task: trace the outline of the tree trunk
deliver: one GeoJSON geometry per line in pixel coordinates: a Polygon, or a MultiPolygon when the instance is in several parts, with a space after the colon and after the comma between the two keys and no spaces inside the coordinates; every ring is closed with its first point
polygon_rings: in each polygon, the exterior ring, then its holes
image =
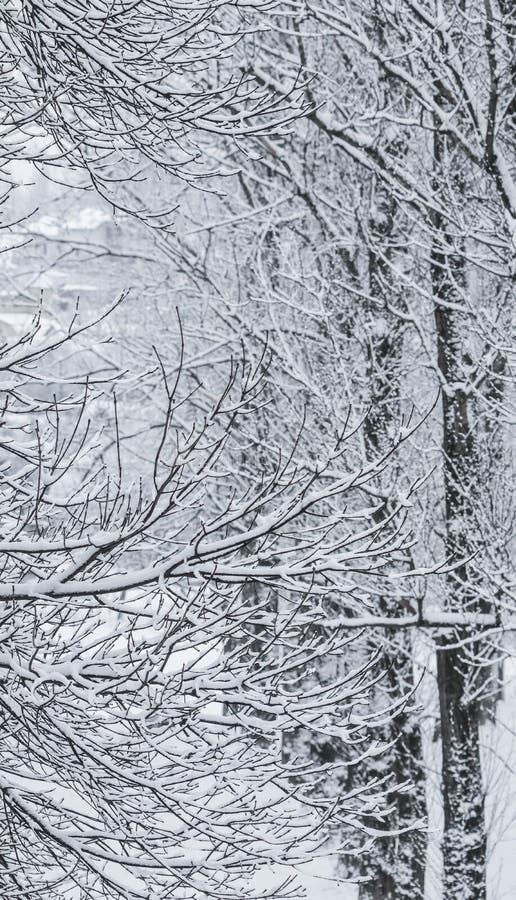
{"type": "MultiPolygon", "coordinates": [[[[377,771],[374,759],[369,766],[369,776],[380,776],[389,770],[397,784],[410,784],[410,789],[394,792],[390,798],[395,808],[390,824],[402,833],[378,841],[370,855],[361,862],[360,874],[371,879],[360,887],[360,900],[423,900],[426,862],[427,832],[423,825],[415,831],[411,826],[415,822],[425,822],[427,812],[422,739],[418,714],[406,709],[385,728],[383,738],[391,748],[383,755],[377,771]]],[[[367,347],[367,379],[369,387],[371,411],[366,424],[366,443],[372,455],[384,450],[390,432],[395,430],[400,409],[400,378],[403,348],[403,322],[388,310],[386,301],[403,306],[403,298],[398,296],[389,262],[399,241],[396,231],[396,203],[384,187],[378,186],[375,202],[378,218],[369,224],[372,247],[369,256],[369,295],[375,299],[370,314],[373,330],[367,347]],[[375,317],[382,324],[378,332],[374,332],[375,317]],[[379,253],[373,252],[377,244],[379,253]]],[[[394,703],[414,690],[412,635],[387,628],[382,635],[387,676],[383,686],[394,703]]],[[[382,598],[379,603],[379,615],[399,616],[398,605],[390,599],[382,598]]],[[[380,519],[386,512],[380,511],[377,515],[380,519]]],[[[386,486],[387,495],[391,488],[386,486]]]]}
{"type": "MultiPolygon", "coordinates": [[[[458,630],[441,638],[437,650],[437,669],[442,747],[442,791],[444,814],[443,862],[444,896],[447,900],[485,900],[486,843],[479,732],[482,704],[477,692],[471,690],[476,674],[472,665],[474,646],[470,643],[467,651],[456,645],[466,638],[471,642],[472,631],[458,630]]],[[[446,321],[452,314],[438,306],[436,312],[441,372],[447,371],[447,379],[442,392],[444,477],[446,524],[446,552],[448,557],[465,559],[472,550],[473,543],[471,539],[474,528],[471,503],[476,465],[472,434],[469,422],[467,397],[462,389],[453,389],[450,369],[455,362],[453,354],[459,352],[446,321]]],[[[445,607],[454,611],[487,612],[476,595],[474,576],[466,562],[447,577],[445,607]]]]}
{"type": "Polygon", "coordinates": [[[486,840],[484,816],[484,797],[481,772],[479,730],[479,703],[469,702],[465,692],[467,676],[462,650],[448,646],[461,636],[455,635],[450,639],[441,639],[437,654],[437,665],[442,743],[442,791],[444,812],[443,867],[443,897],[450,900],[486,900],[486,840]]]}
{"type": "MultiPolygon", "coordinates": [[[[466,290],[463,249],[456,246],[441,217],[434,215],[434,234],[431,261],[431,269],[437,349],[437,363],[442,382],[442,445],[446,556],[461,563],[446,579],[445,609],[466,612],[487,612],[481,599],[469,561],[477,543],[476,525],[473,504],[480,488],[478,458],[473,425],[474,417],[471,396],[467,388],[471,361],[464,345],[465,319],[460,310],[460,290],[466,290]]],[[[481,705],[477,692],[470,689],[475,678],[474,645],[457,646],[464,639],[472,640],[472,630],[458,630],[441,636],[437,650],[437,671],[442,747],[442,793],[444,813],[443,858],[443,897],[447,900],[486,900],[486,840],[479,732],[481,705]]],[[[436,131],[434,142],[435,182],[437,190],[447,162],[446,140],[436,131]]]]}

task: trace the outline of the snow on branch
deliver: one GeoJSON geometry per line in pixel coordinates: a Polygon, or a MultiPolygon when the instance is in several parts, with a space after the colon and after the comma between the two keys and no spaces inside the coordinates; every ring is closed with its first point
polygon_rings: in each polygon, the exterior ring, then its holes
{"type": "MultiPolygon", "coordinates": [[[[7,2],[0,13],[0,43],[4,63],[0,79],[0,94],[4,111],[1,128],[4,160],[27,160],[51,165],[61,162],[88,170],[98,191],[114,200],[114,185],[143,179],[145,169],[154,166],[190,181],[214,168],[210,148],[206,153],[199,142],[202,137],[226,136],[238,141],[255,134],[281,133],[304,111],[303,86],[294,76],[286,97],[266,89],[234,63],[242,36],[266,26],[257,13],[263,13],[271,3],[257,0],[251,2],[142,0],[128,4],[125,0],[102,0],[92,3],[75,0],[29,0],[22,4],[7,2]]],[[[163,221],[164,211],[148,215],[163,221]]]]}

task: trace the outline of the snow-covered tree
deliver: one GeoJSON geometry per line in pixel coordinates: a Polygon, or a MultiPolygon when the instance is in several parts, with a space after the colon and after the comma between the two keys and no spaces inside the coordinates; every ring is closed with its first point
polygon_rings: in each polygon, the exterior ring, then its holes
{"type": "Polygon", "coordinates": [[[355,508],[361,486],[375,483],[409,428],[376,461],[348,472],[342,462],[349,434],[339,433],[316,471],[281,452],[269,478],[252,468],[231,472],[232,440],[239,454],[248,433],[245,423],[261,400],[262,370],[244,363],[230,369],[225,389],[214,401],[208,389],[182,392],[180,365],[170,372],[157,356],[163,402],[161,420],[152,421],[145,374],[114,374],[105,340],[85,342],[91,327],[76,318],[59,333],[37,315],[29,329],[2,347],[1,528],[1,812],[0,895],[8,897],[230,897],[299,896],[291,868],[328,852],[346,854],[388,829],[390,776],[330,796],[323,788],[332,774],[382,752],[374,730],[397,711],[398,701],[381,711],[367,707],[371,684],[379,677],[377,655],[316,688],[298,675],[317,667],[319,659],[351,653],[355,634],[376,622],[369,609],[378,581],[397,592],[406,574],[399,562],[410,539],[405,528],[408,494],[388,518],[376,519],[375,507],[355,508]],[[348,758],[325,763],[284,753],[284,738],[298,729],[348,745],[348,758]],[[125,411],[146,403],[144,434],[125,430],[125,411]],[[355,834],[353,846],[327,842],[331,822],[355,834]],[[277,877],[267,890],[255,876],[271,867],[277,877]],[[335,616],[335,598],[345,595],[349,616],[335,616]],[[261,584],[260,602],[245,588],[261,584]]]}
{"type": "MultiPolygon", "coordinates": [[[[360,614],[345,589],[328,595],[322,622],[317,590],[301,609],[322,647],[334,638],[332,618],[353,628],[353,646],[293,671],[299,694],[319,691],[361,666],[368,670],[370,656],[381,646],[388,674],[368,693],[372,712],[408,696],[426,663],[437,660],[436,704],[442,749],[444,891],[451,898],[485,898],[486,832],[480,745],[485,714],[492,716],[499,688],[500,632],[514,614],[508,546],[513,521],[506,434],[513,388],[509,336],[514,272],[514,9],[506,0],[423,2],[331,0],[280,4],[180,3],[66,3],[12,3],[1,11],[5,63],[1,77],[6,189],[22,180],[16,165],[24,159],[48,175],[94,187],[118,209],[116,219],[102,200],[89,205],[103,221],[102,232],[84,225],[86,207],[73,190],[57,188],[28,223],[24,210],[3,204],[16,254],[25,263],[6,267],[0,295],[31,300],[49,284],[63,310],[81,289],[95,309],[106,288],[132,285],[137,299],[126,322],[121,367],[140,361],[145,377],[116,389],[116,405],[107,387],[84,405],[106,418],[106,441],[62,478],[70,487],[105,464],[114,474],[131,463],[151,487],[167,389],[179,365],[193,400],[174,409],[174,422],[186,435],[207,417],[213,441],[228,435],[222,454],[232,478],[209,469],[202,520],[225,513],[231,488],[235,498],[276,483],[279,453],[288,458],[294,442],[306,476],[317,469],[323,485],[388,454],[397,440],[400,414],[413,403],[423,411],[441,394],[432,414],[386,468],[352,489],[347,514],[375,504],[370,524],[383,533],[413,481],[435,468],[419,494],[421,550],[404,545],[395,557],[400,570],[446,558],[459,562],[442,579],[426,579],[424,589],[370,589],[367,615],[360,614]],[[261,400],[252,417],[239,415],[228,433],[211,413],[226,392],[220,366],[238,355],[243,340],[251,367],[260,370],[264,342],[273,357],[274,378],[263,372],[261,400]],[[364,427],[346,442],[347,455],[326,466],[340,422],[359,420],[368,408],[364,427]],[[175,304],[181,307],[189,351],[180,363],[175,336],[175,304]],[[229,178],[199,182],[198,176],[217,170],[229,178]],[[192,194],[186,183],[194,179],[210,191],[192,194]],[[169,209],[180,203],[171,234],[169,209]],[[137,217],[160,227],[147,231],[137,217]],[[356,635],[357,615],[366,631],[356,635]]],[[[370,877],[360,896],[393,900],[424,896],[425,834],[408,826],[426,812],[422,734],[428,720],[409,702],[375,732],[385,742],[382,752],[352,769],[353,749],[338,733],[314,732],[312,721],[291,722],[281,738],[281,762],[325,770],[318,799],[360,792],[381,773],[392,777],[389,824],[401,833],[377,841],[374,852],[347,859],[346,872],[370,877]]],[[[249,615],[248,632],[220,632],[220,655],[260,672],[259,643],[277,617],[298,602],[270,537],[270,566],[282,569],[274,586],[255,573],[233,589],[249,615]]],[[[358,837],[354,821],[327,818],[334,848],[358,837]]],[[[36,397],[48,404],[55,391],[60,430],[73,415],[60,383],[36,397]]],[[[28,434],[45,410],[23,395],[33,419],[18,419],[28,434]]],[[[102,352],[90,368],[90,379],[113,377],[102,352]]],[[[245,561],[262,565],[261,545],[253,536],[245,546],[245,561]]],[[[119,504],[136,502],[128,485],[108,495],[119,504]]],[[[314,525],[305,510],[297,520],[297,535],[314,525]]],[[[245,534],[255,509],[231,523],[245,534]]],[[[217,695],[218,713],[234,715],[227,698],[217,695]]],[[[276,665],[283,652],[281,641],[270,650],[276,665]]],[[[338,511],[336,535],[347,533],[338,511]]],[[[255,747],[267,746],[259,729],[255,747]]]]}

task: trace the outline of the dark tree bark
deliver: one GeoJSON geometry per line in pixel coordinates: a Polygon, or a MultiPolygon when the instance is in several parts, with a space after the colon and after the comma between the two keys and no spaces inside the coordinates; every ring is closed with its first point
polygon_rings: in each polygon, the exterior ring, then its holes
{"type": "MultiPolygon", "coordinates": [[[[360,900],[424,900],[427,834],[424,826],[414,829],[413,822],[425,822],[427,811],[422,739],[419,717],[409,706],[384,729],[384,740],[390,748],[383,756],[376,772],[374,762],[370,764],[370,775],[379,776],[387,770],[393,774],[395,783],[400,785],[409,784],[409,789],[394,792],[391,798],[394,808],[391,824],[402,833],[379,840],[373,851],[361,864],[360,874],[371,879],[360,887],[360,900]]],[[[402,305],[402,298],[395,295],[399,290],[393,282],[390,263],[394,254],[393,247],[399,246],[396,224],[397,207],[393,196],[380,184],[376,200],[377,216],[369,222],[371,246],[369,254],[369,294],[372,299],[370,317],[379,316],[384,326],[369,340],[367,347],[367,381],[370,387],[370,412],[366,426],[366,442],[372,454],[382,450],[400,412],[404,322],[389,311],[386,303],[394,298],[402,305]]],[[[414,686],[412,635],[386,628],[382,638],[388,671],[387,690],[393,702],[412,693],[414,686]]],[[[386,597],[379,601],[379,615],[399,616],[399,606],[386,597]]],[[[385,512],[380,511],[377,515],[380,521],[385,512]]]]}
{"type": "MultiPolygon", "coordinates": [[[[465,290],[463,251],[447,231],[442,217],[436,213],[434,217],[434,234],[431,258],[431,276],[434,304],[437,365],[442,381],[441,399],[442,421],[442,464],[445,524],[444,535],[446,557],[461,562],[446,578],[444,605],[449,611],[488,612],[480,598],[472,568],[468,561],[475,549],[476,525],[473,504],[480,487],[478,451],[475,440],[473,403],[467,384],[467,373],[471,363],[464,345],[464,317],[460,310],[460,289],[465,290]]],[[[448,900],[486,900],[486,839],[479,728],[481,719],[481,704],[478,693],[470,690],[473,673],[471,663],[474,645],[469,644],[467,653],[461,641],[472,639],[472,631],[458,630],[440,637],[437,649],[437,671],[442,749],[442,794],[444,814],[443,859],[443,896],[448,900]]],[[[434,158],[437,188],[442,176],[447,150],[445,139],[436,131],[434,141],[434,158]]]]}
{"type": "MultiPolygon", "coordinates": [[[[372,776],[388,769],[392,773],[397,784],[411,783],[410,790],[394,792],[390,799],[394,806],[392,825],[400,829],[410,829],[405,833],[380,839],[372,852],[362,863],[360,874],[371,879],[360,886],[360,900],[422,900],[424,893],[427,835],[424,823],[426,815],[425,773],[423,765],[421,731],[417,714],[406,709],[384,732],[384,739],[394,744],[383,757],[377,773],[370,767],[372,776]],[[412,828],[415,821],[419,821],[422,826],[416,829],[412,828]]],[[[393,699],[398,698],[403,691],[406,695],[413,687],[411,656],[412,650],[409,636],[391,633],[384,635],[390,646],[387,652],[390,666],[388,680],[393,699]]]]}

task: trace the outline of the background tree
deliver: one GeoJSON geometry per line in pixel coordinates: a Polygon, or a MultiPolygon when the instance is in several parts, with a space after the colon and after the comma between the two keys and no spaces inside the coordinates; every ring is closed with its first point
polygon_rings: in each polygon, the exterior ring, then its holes
{"type": "MultiPolygon", "coordinates": [[[[222,274],[219,258],[225,239],[214,245],[213,235],[224,226],[223,216],[204,226],[218,279],[214,296],[229,296],[231,317],[249,336],[260,336],[265,327],[291,381],[289,390],[308,397],[316,410],[310,439],[317,448],[342,396],[373,405],[366,438],[373,445],[387,438],[392,411],[407,401],[428,402],[436,387],[442,392],[442,416],[424,444],[440,463],[427,493],[427,540],[431,554],[465,560],[449,577],[446,592],[436,585],[429,596],[450,610],[511,611],[507,553],[512,522],[506,428],[510,383],[508,344],[514,232],[513,12],[503,5],[489,4],[410,4],[395,10],[385,3],[329,3],[289,5],[268,43],[247,41],[248,69],[279,94],[293,67],[318,76],[310,87],[313,108],[292,137],[257,140],[254,158],[242,173],[234,201],[233,237],[239,250],[222,274]]],[[[443,640],[438,649],[443,760],[444,876],[446,896],[484,897],[486,856],[479,729],[487,706],[496,699],[499,645],[478,641],[467,628],[443,640]]],[[[421,896],[422,890],[421,848],[413,852],[411,835],[375,857],[372,890],[382,896],[421,896]]],[[[414,782],[422,782],[421,741],[416,723],[409,754],[398,741],[399,759],[413,767],[414,782]]],[[[392,660],[407,659],[407,672],[396,669],[405,685],[412,680],[412,661],[395,639],[392,660]]],[[[425,801],[415,793],[399,802],[413,812],[425,801]]],[[[420,471],[420,459],[412,457],[413,473],[420,471]]],[[[392,481],[383,492],[397,494],[392,481]]]]}

